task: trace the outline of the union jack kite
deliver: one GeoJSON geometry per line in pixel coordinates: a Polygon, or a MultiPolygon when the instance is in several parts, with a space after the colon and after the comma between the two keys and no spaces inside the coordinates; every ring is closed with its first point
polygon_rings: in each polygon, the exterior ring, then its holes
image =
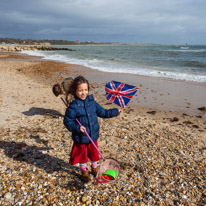
{"type": "Polygon", "coordinates": [[[135,86],[130,85],[115,81],[110,81],[112,82],[108,82],[105,86],[106,96],[107,100],[108,100],[118,105],[123,108],[127,105],[132,98],[140,88],[135,86]]]}

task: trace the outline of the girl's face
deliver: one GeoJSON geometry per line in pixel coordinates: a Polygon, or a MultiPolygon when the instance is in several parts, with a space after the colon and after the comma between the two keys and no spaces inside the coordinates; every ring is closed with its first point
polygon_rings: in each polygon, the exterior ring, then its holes
{"type": "Polygon", "coordinates": [[[82,84],[78,85],[76,92],[76,95],[79,99],[84,100],[85,100],[88,94],[88,84],[86,83],[80,83],[82,84]]]}

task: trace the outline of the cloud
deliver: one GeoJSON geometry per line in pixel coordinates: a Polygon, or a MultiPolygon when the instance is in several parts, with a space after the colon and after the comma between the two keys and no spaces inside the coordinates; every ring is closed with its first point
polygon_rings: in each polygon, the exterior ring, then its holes
{"type": "Polygon", "coordinates": [[[49,38],[74,40],[82,38],[82,40],[115,41],[130,42],[130,41],[141,42],[167,43],[168,39],[172,39],[173,43],[180,43],[185,36],[185,41],[189,40],[194,42],[206,42],[202,37],[205,32],[205,13],[206,5],[203,0],[166,0],[162,1],[144,0],[130,0],[126,1],[112,0],[57,0],[38,0],[34,1],[24,0],[9,0],[11,1],[2,0],[0,3],[0,24],[1,36],[8,37],[6,36],[22,38],[49,38]],[[197,41],[197,35],[192,38],[193,29],[202,38],[197,41]]]}

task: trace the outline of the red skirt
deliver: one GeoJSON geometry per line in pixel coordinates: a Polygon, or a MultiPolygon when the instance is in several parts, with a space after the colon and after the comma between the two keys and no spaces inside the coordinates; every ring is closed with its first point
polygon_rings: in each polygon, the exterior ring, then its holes
{"type": "MultiPolygon", "coordinates": [[[[73,144],[72,150],[70,154],[70,159],[69,164],[74,165],[78,163],[84,163],[88,162],[88,158],[92,161],[98,161],[99,159],[99,155],[96,149],[93,145],[92,143],[84,144],[82,144],[75,142],[73,144]]],[[[96,140],[95,144],[98,148],[98,144],[96,140]]]]}

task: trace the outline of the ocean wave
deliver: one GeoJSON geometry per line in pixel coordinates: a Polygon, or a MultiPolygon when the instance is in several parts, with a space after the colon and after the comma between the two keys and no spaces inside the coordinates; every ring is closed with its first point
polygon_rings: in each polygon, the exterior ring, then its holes
{"type": "Polygon", "coordinates": [[[169,49],[164,51],[171,52],[190,52],[193,53],[191,52],[198,53],[205,53],[206,51],[206,49],[169,49]]]}
{"type": "Polygon", "coordinates": [[[154,70],[146,69],[137,69],[139,70],[129,69],[127,67],[127,70],[118,68],[114,69],[116,68],[95,68],[98,70],[105,72],[122,73],[134,74],[143,76],[147,76],[165,78],[179,80],[191,81],[196,82],[206,82],[206,76],[202,75],[198,75],[182,73],[177,72],[163,71],[154,70]]]}
{"type": "Polygon", "coordinates": [[[123,60],[116,58],[112,58],[108,60],[116,62],[121,62],[123,60]]]}
{"type": "Polygon", "coordinates": [[[102,59],[93,58],[89,59],[85,58],[77,58],[74,56],[68,56],[68,54],[61,54],[48,51],[47,52],[43,51],[23,51],[20,53],[22,53],[34,56],[41,56],[43,59],[48,60],[52,60],[74,64],[90,67],[92,69],[96,69],[100,71],[106,72],[123,73],[133,74],[147,76],[155,77],[168,78],[177,80],[181,80],[199,82],[206,82],[206,75],[188,73],[180,72],[180,70],[176,69],[175,71],[171,71],[170,72],[171,68],[163,68],[167,71],[162,71],[161,72],[162,68],[148,66],[144,66],[144,68],[140,66],[132,66],[128,64],[123,64],[117,61],[111,61],[110,59],[106,61],[102,59]]]}
{"type": "Polygon", "coordinates": [[[181,47],[179,48],[184,50],[186,49],[189,49],[189,47],[184,46],[186,47],[181,47]]]}

